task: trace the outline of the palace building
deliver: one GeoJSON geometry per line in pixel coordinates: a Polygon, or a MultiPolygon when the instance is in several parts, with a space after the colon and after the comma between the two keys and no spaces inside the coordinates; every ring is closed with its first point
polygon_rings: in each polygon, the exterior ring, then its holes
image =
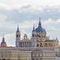
{"type": "Polygon", "coordinates": [[[16,36],[16,42],[15,40],[16,46],[14,47],[8,47],[8,46],[5,41],[4,36],[3,37],[2,41],[0,45],[0,60],[58,60],[56,59],[60,60],[60,49],[57,38],[52,40],[47,37],[46,34],[47,32],[46,31],[42,26],[41,21],[39,21],[38,26],[36,29],[34,25],[32,31],[31,37],[32,36],[30,39],[27,37],[27,33],[26,35],[25,33],[23,39],[21,39],[21,33],[19,29],[19,27],[17,27],[16,36]]]}

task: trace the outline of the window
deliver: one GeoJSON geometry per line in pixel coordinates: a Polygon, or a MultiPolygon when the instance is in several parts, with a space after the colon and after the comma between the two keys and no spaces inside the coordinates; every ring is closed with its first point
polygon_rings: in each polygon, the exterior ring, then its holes
{"type": "Polygon", "coordinates": [[[34,37],[34,34],[32,34],[32,37],[34,37]]]}
{"type": "Polygon", "coordinates": [[[50,44],[49,42],[49,46],[52,46],[51,42],[50,44]]]}
{"type": "Polygon", "coordinates": [[[47,43],[45,43],[45,46],[47,46],[47,43]]]}
{"type": "Polygon", "coordinates": [[[34,60],[34,58],[31,59],[34,60]]]}
{"type": "Polygon", "coordinates": [[[17,35],[17,37],[20,37],[20,35],[17,35]]]}
{"type": "Polygon", "coordinates": [[[43,43],[40,43],[40,47],[43,47],[42,44],[43,43]]]}
{"type": "Polygon", "coordinates": [[[37,44],[37,47],[39,47],[39,44],[37,44]]]}
{"type": "Polygon", "coordinates": [[[39,59],[42,60],[42,58],[39,59]]]}
{"type": "Polygon", "coordinates": [[[5,60],[7,59],[3,59],[1,60],[5,60]]]}

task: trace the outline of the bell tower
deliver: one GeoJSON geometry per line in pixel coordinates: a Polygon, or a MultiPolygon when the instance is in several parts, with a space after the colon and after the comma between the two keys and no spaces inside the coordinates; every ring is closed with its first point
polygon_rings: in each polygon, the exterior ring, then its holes
{"type": "Polygon", "coordinates": [[[16,47],[19,47],[20,35],[19,26],[17,26],[16,37],[16,47]]]}

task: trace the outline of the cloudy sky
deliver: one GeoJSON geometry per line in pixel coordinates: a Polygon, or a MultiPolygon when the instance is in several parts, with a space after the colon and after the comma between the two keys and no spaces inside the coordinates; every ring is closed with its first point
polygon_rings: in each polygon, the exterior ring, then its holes
{"type": "Polygon", "coordinates": [[[39,16],[41,18],[41,22],[44,29],[45,27],[47,34],[48,37],[49,35],[50,39],[56,39],[57,36],[58,39],[60,43],[60,0],[0,0],[0,43],[2,40],[3,34],[5,37],[5,39],[8,45],[11,46],[9,45],[14,46],[15,46],[15,37],[17,25],[19,25],[21,34],[21,39],[25,33],[27,34],[30,39],[31,35],[31,34],[34,23],[36,28],[37,27],[39,20],[39,16]]]}

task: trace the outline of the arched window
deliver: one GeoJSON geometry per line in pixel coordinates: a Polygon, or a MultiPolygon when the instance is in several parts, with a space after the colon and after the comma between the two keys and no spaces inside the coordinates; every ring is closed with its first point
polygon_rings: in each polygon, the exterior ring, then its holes
{"type": "Polygon", "coordinates": [[[42,44],[43,43],[40,43],[40,47],[43,47],[42,44]]]}
{"type": "Polygon", "coordinates": [[[18,35],[17,36],[18,38],[18,35]]]}
{"type": "Polygon", "coordinates": [[[37,44],[37,47],[39,47],[39,44],[37,44]]]}
{"type": "Polygon", "coordinates": [[[47,47],[47,43],[45,43],[46,48],[47,47]]]}
{"type": "Polygon", "coordinates": [[[32,37],[34,37],[34,34],[32,34],[32,37]]]}

